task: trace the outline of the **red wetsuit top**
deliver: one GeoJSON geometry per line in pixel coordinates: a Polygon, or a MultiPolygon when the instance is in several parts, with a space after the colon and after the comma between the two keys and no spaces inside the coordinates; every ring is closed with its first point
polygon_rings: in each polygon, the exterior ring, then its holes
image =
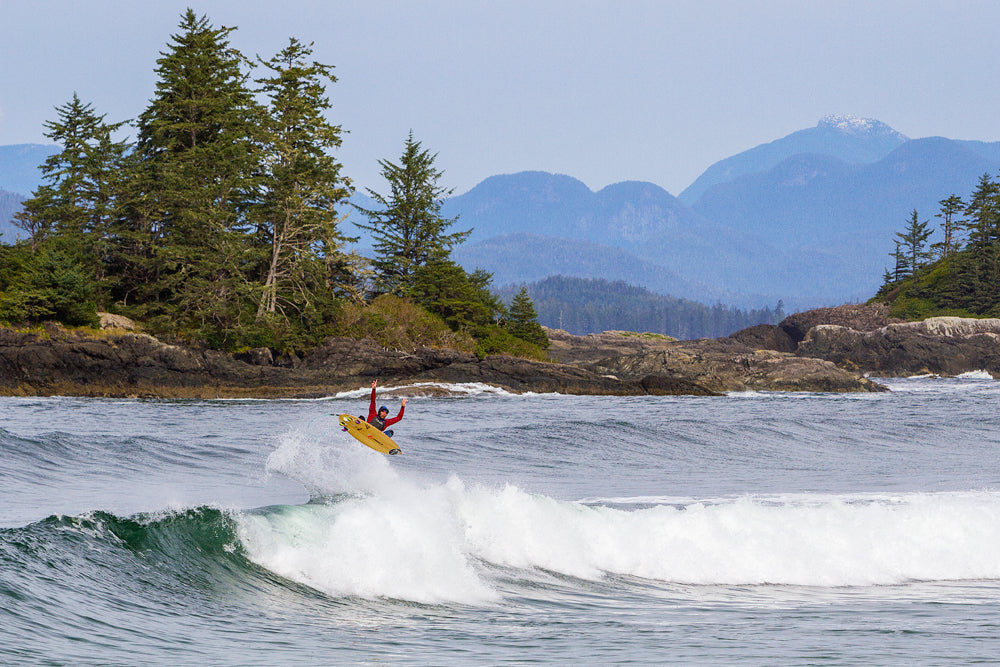
{"type": "Polygon", "coordinates": [[[378,416],[378,412],[376,406],[376,388],[372,387],[369,413],[367,421],[383,431],[389,426],[397,422],[403,418],[404,410],[404,406],[401,406],[398,415],[394,418],[389,418],[383,421],[378,416]]]}

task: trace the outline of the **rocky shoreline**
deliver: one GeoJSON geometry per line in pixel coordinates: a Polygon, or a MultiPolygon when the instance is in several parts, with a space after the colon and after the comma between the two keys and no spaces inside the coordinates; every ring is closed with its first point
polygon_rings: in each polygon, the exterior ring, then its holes
{"type": "Polygon", "coordinates": [[[481,383],[516,393],[524,392],[605,395],[715,395],[732,391],[885,391],[885,387],[867,378],[930,373],[948,375],[983,369],[1000,378],[1000,320],[935,318],[914,324],[891,320],[882,305],[854,305],[796,313],[777,325],[759,325],[724,338],[677,341],[661,336],[608,332],[578,337],[559,330],[549,330],[553,364],[496,355],[480,359],[467,352],[427,348],[410,351],[386,350],[369,341],[333,337],[301,358],[291,355],[276,359],[266,347],[237,355],[173,345],[131,330],[129,321],[107,317],[101,334],[75,332],[52,324],[37,332],[0,328],[0,395],[52,395],[176,398],[316,398],[365,387],[376,377],[382,385],[398,385],[400,394],[446,393],[452,383],[481,383]]]}

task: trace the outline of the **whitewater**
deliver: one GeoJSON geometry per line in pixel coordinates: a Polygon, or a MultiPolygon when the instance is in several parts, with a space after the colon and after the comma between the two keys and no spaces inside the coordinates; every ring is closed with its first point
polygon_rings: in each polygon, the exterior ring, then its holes
{"type": "Polygon", "coordinates": [[[511,394],[483,385],[448,385],[449,397],[412,397],[396,432],[403,456],[385,457],[358,444],[338,427],[335,415],[365,409],[366,389],[317,400],[173,401],[0,397],[0,664],[623,664],[959,664],[994,660],[1000,649],[1000,382],[981,372],[960,377],[891,379],[886,394],[738,393],[723,397],[587,397],[511,394]]]}

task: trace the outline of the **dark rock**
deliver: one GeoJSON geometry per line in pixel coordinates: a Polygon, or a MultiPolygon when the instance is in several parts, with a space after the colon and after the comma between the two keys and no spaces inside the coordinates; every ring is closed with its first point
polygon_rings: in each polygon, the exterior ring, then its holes
{"type": "Polygon", "coordinates": [[[294,352],[290,351],[280,354],[273,362],[273,364],[282,368],[298,368],[302,362],[301,358],[294,352]]]}
{"type": "Polygon", "coordinates": [[[269,364],[263,351],[236,356],[219,352],[170,345],[144,334],[125,334],[94,338],[56,328],[47,334],[22,333],[0,328],[0,393],[184,397],[251,396],[319,396],[365,386],[375,377],[384,385],[429,382],[481,382],[517,392],[557,392],[573,394],[644,395],[648,393],[706,393],[705,389],[687,383],[614,378],[580,367],[493,355],[481,360],[467,352],[422,348],[409,352],[384,349],[371,342],[332,337],[292,367],[269,364]]]}
{"type": "Polygon", "coordinates": [[[762,349],[783,352],[794,352],[797,344],[792,338],[787,331],[776,325],[761,324],[736,332],[728,337],[753,349],[762,349]]]}
{"type": "Polygon", "coordinates": [[[274,359],[272,351],[266,347],[259,347],[242,353],[234,354],[235,358],[246,363],[257,366],[270,366],[274,364],[274,359]]]}

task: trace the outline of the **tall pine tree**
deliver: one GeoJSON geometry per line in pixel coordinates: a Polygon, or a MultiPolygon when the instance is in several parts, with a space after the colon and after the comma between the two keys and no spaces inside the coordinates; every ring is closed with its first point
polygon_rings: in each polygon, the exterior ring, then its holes
{"type": "Polygon", "coordinates": [[[349,290],[352,285],[349,258],[341,251],[345,238],[337,225],[344,219],[336,210],[351,194],[350,181],[340,175],[342,166],[331,154],[341,143],[341,126],[329,124],[324,114],[332,107],[326,92],[326,84],[336,82],[331,66],[309,61],[313,49],[292,38],[287,47],[269,61],[259,60],[272,76],[256,80],[270,99],[270,115],[265,125],[263,197],[255,213],[258,234],[262,237],[266,260],[257,310],[257,320],[276,314],[286,319],[294,315],[307,320],[315,319],[324,302],[339,291],[349,290]]]}
{"type": "Polygon", "coordinates": [[[935,216],[941,219],[941,228],[943,235],[943,240],[932,245],[938,256],[945,259],[960,249],[961,245],[958,235],[959,230],[963,227],[964,221],[958,217],[965,210],[965,205],[961,198],[954,194],[938,203],[941,207],[940,212],[935,216]]]}
{"type": "Polygon", "coordinates": [[[897,233],[907,260],[908,269],[911,274],[920,269],[930,258],[927,242],[932,233],[926,221],[919,221],[918,214],[914,208],[904,232],[897,233]]]}
{"type": "Polygon", "coordinates": [[[137,169],[133,177],[131,233],[146,256],[138,257],[153,288],[146,292],[140,284],[132,286],[147,305],[148,314],[213,333],[237,324],[245,311],[253,312],[248,276],[249,211],[256,198],[260,171],[259,130],[264,114],[247,85],[246,60],[228,44],[228,36],[235,28],[217,28],[188,8],[179,25],[179,31],[157,61],[158,80],[152,101],[138,119],[137,169]]]}
{"type": "Polygon", "coordinates": [[[444,199],[453,191],[437,184],[443,173],[433,166],[437,155],[432,155],[415,140],[411,131],[406,141],[399,164],[380,159],[383,176],[389,184],[389,194],[383,195],[371,190],[367,190],[380,208],[372,210],[358,208],[369,220],[370,224],[357,224],[360,228],[368,230],[373,234],[376,257],[373,262],[377,272],[376,291],[405,296],[412,289],[417,269],[429,263],[448,261],[452,247],[462,242],[471,231],[447,233],[448,228],[458,219],[442,218],[441,211],[444,199]]]}
{"type": "Polygon", "coordinates": [[[104,115],[97,114],[90,103],[85,105],[75,92],[67,104],[56,108],[57,118],[44,124],[45,135],[62,148],[59,152],[49,157],[41,167],[44,182],[24,204],[24,209],[16,216],[15,223],[30,234],[33,246],[51,236],[64,237],[76,248],[84,251],[81,260],[93,268],[101,254],[101,247],[114,220],[119,188],[118,178],[128,147],[126,142],[113,140],[113,134],[125,123],[106,123],[104,115]]]}

